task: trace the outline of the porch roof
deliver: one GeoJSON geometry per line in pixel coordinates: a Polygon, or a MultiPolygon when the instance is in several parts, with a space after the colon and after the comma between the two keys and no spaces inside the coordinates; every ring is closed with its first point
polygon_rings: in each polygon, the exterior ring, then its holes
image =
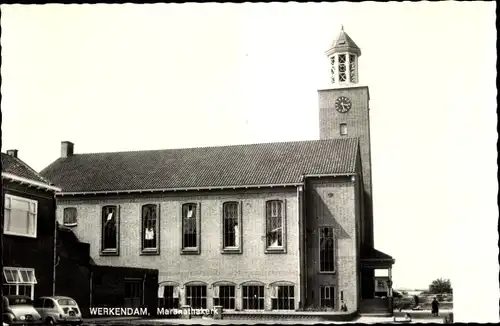
{"type": "Polygon", "coordinates": [[[361,263],[363,267],[376,268],[389,268],[395,263],[395,259],[391,256],[376,249],[371,246],[363,245],[361,247],[361,263]]]}

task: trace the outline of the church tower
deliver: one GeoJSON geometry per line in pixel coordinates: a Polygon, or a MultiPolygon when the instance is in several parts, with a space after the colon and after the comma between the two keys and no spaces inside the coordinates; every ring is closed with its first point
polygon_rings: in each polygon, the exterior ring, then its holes
{"type": "Polygon", "coordinates": [[[330,65],[330,76],[329,85],[319,90],[319,109],[320,139],[326,139],[346,137],[358,137],[360,149],[364,189],[364,216],[362,230],[362,242],[373,247],[373,224],[372,201],[371,160],[369,112],[369,91],[368,86],[359,85],[359,77],[358,60],[361,55],[361,50],[342,28],[338,36],[325,53],[330,65]]]}

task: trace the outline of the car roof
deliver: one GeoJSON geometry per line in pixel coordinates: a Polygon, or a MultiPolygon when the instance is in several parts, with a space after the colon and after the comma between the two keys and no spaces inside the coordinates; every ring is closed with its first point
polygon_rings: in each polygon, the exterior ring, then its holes
{"type": "Polygon", "coordinates": [[[39,297],[39,299],[52,299],[56,300],[63,299],[67,299],[75,301],[73,298],[65,296],[41,296],[43,297],[39,297]]]}
{"type": "Polygon", "coordinates": [[[4,295],[4,297],[9,298],[22,298],[26,299],[27,298],[31,300],[32,299],[28,296],[22,295],[4,295]]]}

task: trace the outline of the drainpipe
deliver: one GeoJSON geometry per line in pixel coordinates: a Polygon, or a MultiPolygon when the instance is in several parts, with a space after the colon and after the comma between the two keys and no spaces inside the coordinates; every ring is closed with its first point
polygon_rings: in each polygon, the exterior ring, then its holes
{"type": "Polygon", "coordinates": [[[145,305],[145,288],[147,273],[144,273],[143,283],[142,296],[142,305],[145,305]]]}
{"type": "Polygon", "coordinates": [[[53,260],[53,277],[52,296],[55,296],[56,288],[56,269],[59,263],[57,252],[57,232],[58,230],[57,213],[56,195],[54,191],[53,197],[54,201],[54,220],[55,218],[54,225],[54,239],[53,260]]]}

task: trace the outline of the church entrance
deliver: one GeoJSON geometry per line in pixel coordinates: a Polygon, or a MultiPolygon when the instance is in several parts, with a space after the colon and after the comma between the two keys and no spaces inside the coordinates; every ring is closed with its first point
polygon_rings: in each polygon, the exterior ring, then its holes
{"type": "Polygon", "coordinates": [[[392,286],[392,266],[395,261],[392,257],[381,252],[373,248],[363,248],[361,255],[361,296],[360,309],[361,313],[380,314],[393,314],[392,286]],[[377,276],[376,270],[385,270],[386,272],[383,276],[379,275],[377,276]]]}

